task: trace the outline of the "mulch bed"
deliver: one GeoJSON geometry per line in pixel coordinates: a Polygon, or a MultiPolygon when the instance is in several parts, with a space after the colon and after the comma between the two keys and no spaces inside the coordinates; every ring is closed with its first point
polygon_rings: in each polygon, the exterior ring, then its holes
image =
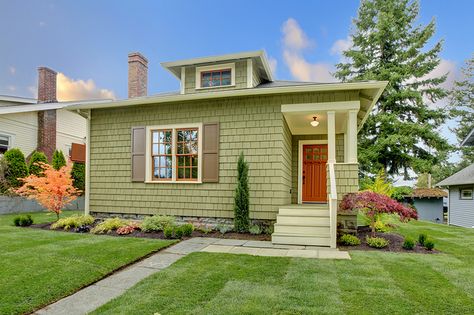
{"type": "MultiPolygon", "coordinates": [[[[228,239],[254,240],[261,241],[271,241],[271,235],[265,234],[256,235],[248,233],[242,233],[230,232],[223,234],[218,231],[212,231],[206,234],[206,233],[196,230],[194,230],[191,237],[206,237],[228,239]]],[[[113,231],[109,233],[105,234],[95,234],[98,235],[106,235],[120,237],[135,237],[142,238],[161,239],[165,239],[163,231],[157,232],[150,232],[146,233],[141,231],[136,230],[128,235],[120,235],[113,231]]],[[[41,224],[34,224],[29,227],[34,228],[46,230],[51,230],[50,227],[52,223],[45,223],[41,224]]],[[[68,231],[61,229],[56,229],[53,231],[57,231],[71,233],[82,233],[72,229],[68,231]]],[[[182,237],[183,240],[191,238],[189,237],[182,237]]]]}
{"type": "Polygon", "coordinates": [[[376,237],[382,237],[388,240],[389,244],[387,247],[379,249],[370,247],[365,243],[366,236],[371,236],[371,232],[369,227],[359,227],[358,230],[357,236],[361,240],[361,244],[357,246],[345,246],[338,243],[338,247],[342,250],[354,250],[373,251],[396,252],[407,253],[430,254],[435,254],[440,252],[434,249],[430,251],[426,249],[422,246],[416,243],[415,247],[411,250],[407,250],[402,247],[404,241],[404,237],[398,234],[392,233],[386,233],[376,232],[376,237]]]}

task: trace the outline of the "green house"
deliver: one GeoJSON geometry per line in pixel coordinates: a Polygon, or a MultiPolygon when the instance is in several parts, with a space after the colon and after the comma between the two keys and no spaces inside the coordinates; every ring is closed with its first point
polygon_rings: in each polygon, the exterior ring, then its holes
{"type": "Polygon", "coordinates": [[[184,221],[213,223],[232,222],[237,160],[242,151],[249,164],[250,214],[252,220],[276,222],[272,242],[283,244],[300,244],[336,247],[336,228],[350,229],[355,227],[355,215],[337,215],[338,203],[344,195],[358,190],[357,134],[387,83],[371,81],[352,83],[327,83],[284,81],[275,80],[264,51],[249,52],[161,63],[163,67],[180,81],[180,91],[147,96],[147,59],[138,53],[129,54],[129,99],[90,104],[83,102],[68,107],[87,118],[87,171],[86,211],[90,213],[138,217],[156,214],[172,215],[184,221]]]}

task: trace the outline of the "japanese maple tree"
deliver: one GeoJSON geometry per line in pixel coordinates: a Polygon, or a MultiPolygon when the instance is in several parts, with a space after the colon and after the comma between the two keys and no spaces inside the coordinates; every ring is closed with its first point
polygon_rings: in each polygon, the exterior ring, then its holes
{"type": "Polygon", "coordinates": [[[58,220],[60,214],[65,206],[77,198],[81,191],[77,189],[73,186],[73,180],[71,176],[71,164],[64,166],[57,170],[48,164],[39,162],[38,165],[40,165],[43,170],[40,177],[33,174],[21,179],[23,183],[21,187],[15,190],[16,193],[22,196],[35,200],[49,211],[55,213],[58,220]]]}
{"type": "Polygon", "coordinates": [[[407,221],[411,219],[417,219],[418,215],[415,209],[406,206],[396,201],[385,195],[371,191],[362,191],[362,192],[347,194],[341,202],[340,207],[342,211],[358,210],[363,212],[370,220],[370,225],[373,237],[375,237],[375,223],[378,217],[383,213],[397,213],[402,221],[407,221]]]}

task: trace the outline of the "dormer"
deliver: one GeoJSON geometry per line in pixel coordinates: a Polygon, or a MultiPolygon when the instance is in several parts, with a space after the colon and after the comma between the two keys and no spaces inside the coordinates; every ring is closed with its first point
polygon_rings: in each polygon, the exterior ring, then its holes
{"type": "Polygon", "coordinates": [[[257,51],[198,58],[185,60],[161,63],[162,66],[169,71],[180,80],[180,94],[186,94],[226,90],[253,88],[262,83],[273,81],[273,77],[268,62],[265,51],[257,51]]]}

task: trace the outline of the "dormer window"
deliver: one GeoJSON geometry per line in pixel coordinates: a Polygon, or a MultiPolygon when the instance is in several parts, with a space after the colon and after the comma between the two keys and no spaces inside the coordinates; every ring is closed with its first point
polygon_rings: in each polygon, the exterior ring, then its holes
{"type": "Polygon", "coordinates": [[[196,67],[196,89],[203,89],[223,87],[235,86],[235,63],[230,63],[228,64],[224,64],[208,66],[196,67]]]}

